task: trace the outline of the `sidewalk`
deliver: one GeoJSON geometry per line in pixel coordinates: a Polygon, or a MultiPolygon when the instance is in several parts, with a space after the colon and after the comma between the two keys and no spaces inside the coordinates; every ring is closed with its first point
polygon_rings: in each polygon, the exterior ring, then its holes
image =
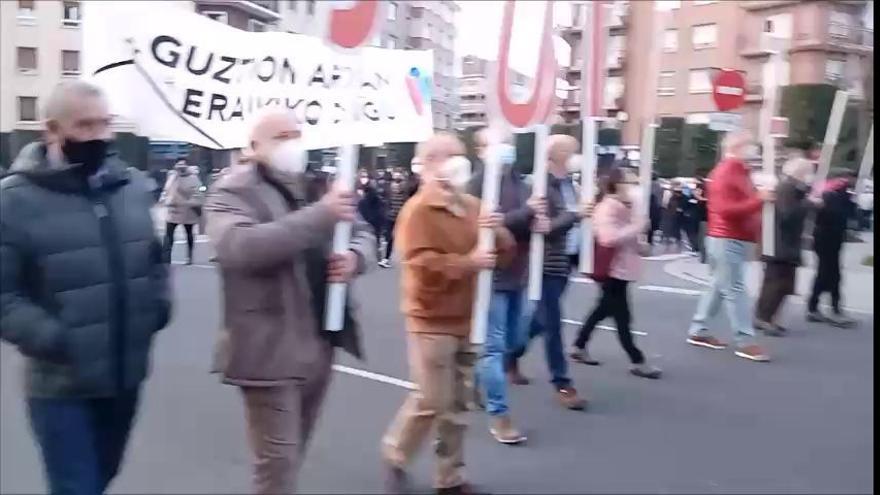
{"type": "MultiPolygon", "coordinates": [[[[843,270],[841,287],[843,304],[846,308],[860,312],[873,313],[874,281],[874,268],[862,265],[863,259],[874,252],[873,233],[861,233],[864,243],[846,243],[843,248],[842,263],[843,270]]],[[[699,259],[691,258],[673,260],[664,266],[664,271],[670,275],[698,284],[707,285],[710,279],[708,265],[699,263],[699,259]]],[[[805,265],[798,270],[796,281],[797,296],[792,296],[804,303],[809,295],[815,275],[816,256],[811,252],[804,252],[805,265]]],[[[763,276],[763,264],[757,261],[749,262],[746,280],[748,292],[754,297],[758,296],[763,276]]],[[[827,303],[827,294],[823,300],[827,303]]]]}

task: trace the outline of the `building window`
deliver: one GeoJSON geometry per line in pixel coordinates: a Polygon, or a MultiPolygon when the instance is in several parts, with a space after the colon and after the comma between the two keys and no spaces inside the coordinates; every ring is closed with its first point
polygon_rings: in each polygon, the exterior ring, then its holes
{"type": "Polygon", "coordinates": [[[62,75],[80,75],[80,56],[79,51],[67,50],[62,50],[62,75]]]}
{"type": "Polygon", "coordinates": [[[17,47],[17,65],[19,72],[26,74],[34,74],[37,70],[37,49],[32,47],[17,47]]]}
{"type": "Polygon", "coordinates": [[[424,7],[412,6],[410,8],[410,17],[413,19],[418,19],[422,18],[423,12],[424,7]]]}
{"type": "MultiPolygon", "coordinates": [[[[611,76],[606,79],[603,93],[603,109],[612,109],[617,108],[617,101],[623,94],[624,85],[622,77],[618,76],[611,76]]],[[[578,101],[579,99],[579,93],[576,93],[578,101]]]]}
{"type": "Polygon", "coordinates": [[[713,4],[713,3],[717,3],[717,0],[694,0],[693,5],[697,6],[713,4]]]}
{"type": "Polygon", "coordinates": [[[672,53],[677,52],[678,48],[678,29],[668,29],[664,31],[663,45],[663,49],[665,53],[672,53]]]}
{"type": "Polygon", "coordinates": [[[18,0],[17,20],[20,25],[36,25],[35,8],[35,0],[18,0]]]}
{"type": "Polygon", "coordinates": [[[833,84],[839,83],[843,78],[845,71],[845,61],[838,59],[828,59],[826,63],[825,72],[825,80],[833,84]]]}
{"type": "Polygon", "coordinates": [[[33,122],[37,121],[37,97],[18,97],[18,111],[19,121],[24,122],[33,122]]]}
{"type": "Polygon", "coordinates": [[[686,116],[686,124],[710,124],[710,115],[706,113],[691,113],[686,116]]]}
{"type": "Polygon", "coordinates": [[[267,31],[267,25],[259,20],[253,19],[248,19],[248,31],[255,32],[263,32],[267,31]]]}
{"type": "Polygon", "coordinates": [[[695,50],[710,48],[714,48],[717,44],[717,24],[705,24],[703,25],[695,25],[692,29],[692,43],[695,50]]]}
{"type": "Polygon", "coordinates": [[[389,2],[388,7],[388,11],[387,20],[392,21],[397,21],[398,7],[397,3],[393,2],[389,2]]]}
{"type": "Polygon", "coordinates": [[[307,14],[311,16],[314,15],[315,11],[315,0],[307,0],[307,14]]]}
{"type": "Polygon", "coordinates": [[[670,96],[675,94],[675,71],[664,71],[660,73],[657,89],[657,94],[661,96],[670,96]]]}
{"type": "Polygon", "coordinates": [[[681,0],[661,0],[656,3],[656,7],[660,7],[656,10],[660,10],[662,11],[676,9],[680,8],[681,4],[681,0]]]}
{"type": "Polygon", "coordinates": [[[775,38],[790,39],[792,38],[792,13],[782,13],[777,15],[767,16],[765,24],[768,28],[766,32],[771,33],[775,38]]]}
{"type": "Polygon", "coordinates": [[[78,1],[63,1],[63,13],[62,26],[79,26],[81,19],[80,6],[78,1]]]}
{"type": "Polygon", "coordinates": [[[689,92],[693,94],[707,93],[711,92],[712,88],[710,73],[710,69],[691,69],[689,73],[689,92]]]}
{"type": "Polygon", "coordinates": [[[223,23],[228,25],[228,13],[221,11],[203,11],[202,14],[211,19],[215,21],[223,23]]]}
{"type": "Polygon", "coordinates": [[[298,0],[291,0],[288,2],[291,10],[295,12],[297,10],[297,6],[298,0]]]}

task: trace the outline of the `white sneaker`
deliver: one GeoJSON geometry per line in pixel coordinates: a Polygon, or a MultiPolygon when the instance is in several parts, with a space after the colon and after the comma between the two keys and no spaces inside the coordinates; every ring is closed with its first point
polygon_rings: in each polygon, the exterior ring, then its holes
{"type": "Polygon", "coordinates": [[[378,262],[378,266],[385,268],[390,268],[390,261],[387,259],[382,259],[382,260],[378,262]]]}

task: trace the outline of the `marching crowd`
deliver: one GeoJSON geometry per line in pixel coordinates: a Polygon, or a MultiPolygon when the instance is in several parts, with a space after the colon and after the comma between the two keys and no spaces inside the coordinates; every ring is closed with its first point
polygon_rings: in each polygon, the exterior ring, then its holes
{"type": "Polygon", "coordinates": [[[400,170],[379,182],[362,174],[357,192],[307,182],[299,127],[292,114],[279,110],[265,114],[252,125],[245,162],[230,169],[201,199],[201,183],[182,162],[168,179],[163,197],[169,211],[164,245],[158,241],[150,211],[154,194],[143,174],[126,166],[113,151],[107,100],[96,86],[79,81],[60,84],[46,103],[44,139],[25,147],[0,185],[0,324],[2,340],[16,347],[27,361],[25,387],[29,421],[40,448],[50,491],[56,494],[102,494],[118,472],[138,406],[153,339],[172,317],[168,265],[175,227],[183,224],[192,260],[192,228],[204,216],[222,281],[223,323],[214,352],[213,371],[241,392],[254,463],[255,493],[292,493],[329,384],[335,348],[362,355],[357,315],[347,306],[342,331],[322,331],[328,283],[352,281],[377,263],[387,267],[395,249],[401,264],[401,306],[405,321],[411,375],[416,384],[380,440],[388,492],[407,493],[407,463],[430,437],[437,459],[435,485],[440,493],[468,493],[463,456],[467,405],[476,404],[489,416],[489,432],[502,444],[526,441],[512,420],[508,386],[528,384],[517,364],[534,337],[542,336],[551,390],[562,407],[579,411],[588,405],[568,374],[569,361],[598,366],[587,347],[598,322],[611,317],[636,377],[659,379],[662,371],[649,363],[633,339],[629,286],[638,279],[641,255],[662,214],[694,199],[696,231],[705,230],[705,242],[694,240],[711,267],[712,283],[700,300],[685,341],[712,350],[729,346],[709,331],[708,321],[725,305],[736,355],[754,361],[770,360],[755,330],[779,337],[787,332],[778,320],[780,305],[794,290],[806,224],[814,224],[813,247],[819,262],[807,319],[843,326],[853,324],[840,307],[840,255],[852,202],[847,193],[854,179],[851,174],[814,185],[815,163],[802,157],[787,162],[778,188],[755,188],[743,158],[753,143],[747,133],[735,133],[724,139],[723,158],[706,181],[685,195],[679,187],[642,209],[638,184],[616,167],[600,176],[598,197],[585,202],[568,172],[579,143],[570,136],[552,135],[547,144],[547,194],[536,196],[514,167],[516,152],[509,139],[490,148],[483,133],[477,134],[477,163],[471,164],[458,137],[440,132],[417,146],[418,180],[408,180],[400,170]],[[595,238],[593,277],[601,289],[599,297],[568,352],[562,339],[560,303],[580,252],[578,225],[591,221],[595,238]],[[770,201],[775,203],[775,255],[766,258],[765,280],[754,313],[745,289],[745,270],[759,240],[761,207],[770,201]],[[477,273],[495,270],[485,344],[471,345],[470,334],[477,273]],[[532,233],[545,235],[542,291],[538,302],[526,301],[530,239],[532,233]],[[490,158],[502,164],[498,211],[481,211],[482,162],[490,158]],[[340,255],[329,250],[335,223],[353,221],[349,251],[340,255]],[[478,246],[478,229],[492,229],[496,247],[489,251],[478,246]],[[830,292],[832,314],[820,313],[816,304],[823,293],[830,292]],[[380,257],[379,234],[386,238],[385,254],[380,257]]]}

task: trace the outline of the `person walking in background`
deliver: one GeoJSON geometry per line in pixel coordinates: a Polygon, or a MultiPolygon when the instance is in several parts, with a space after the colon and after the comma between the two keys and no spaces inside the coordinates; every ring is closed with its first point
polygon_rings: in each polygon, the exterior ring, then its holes
{"type": "Polygon", "coordinates": [[[387,187],[386,214],[387,212],[385,236],[386,242],[385,254],[378,266],[389,269],[391,256],[393,252],[394,236],[395,227],[399,212],[403,205],[409,197],[408,195],[410,188],[405,179],[402,171],[396,168],[392,174],[391,180],[387,187]]]}
{"type": "Polygon", "coordinates": [[[697,209],[698,201],[695,196],[694,192],[686,183],[682,188],[680,223],[685,233],[691,253],[696,256],[699,252],[698,229],[697,209]]]}
{"type": "Polygon", "coordinates": [[[206,206],[209,238],[214,245],[223,287],[223,322],[214,355],[212,371],[222,374],[222,382],[241,388],[249,441],[254,455],[253,474],[254,492],[262,494],[295,493],[300,468],[329,385],[335,347],[340,347],[357,357],[361,356],[357,324],[350,307],[346,307],[342,331],[322,332],[328,282],[344,283],[365,272],[376,260],[375,240],[364,222],[356,220],[354,194],[334,188],[320,196],[323,186],[307,187],[305,153],[299,145],[300,131],[292,111],[278,109],[267,112],[256,121],[251,133],[249,162],[235,168],[215,184],[206,206]],[[334,227],[338,221],[354,221],[348,251],[343,254],[330,253],[334,227]]]}
{"type": "Polygon", "coordinates": [[[178,225],[182,225],[186,233],[186,239],[188,251],[186,265],[193,264],[194,236],[193,231],[194,225],[198,224],[202,213],[203,195],[201,191],[202,184],[198,177],[187,164],[184,160],[180,160],[175,164],[174,171],[169,171],[160,202],[166,207],[166,225],[164,241],[164,256],[166,263],[170,263],[176,229],[178,225]]]}
{"type": "Polygon", "coordinates": [[[655,173],[652,177],[649,211],[650,223],[647,234],[647,242],[653,249],[655,233],[660,229],[663,209],[662,207],[663,189],[656,174],[655,173]]]}
{"type": "Polygon", "coordinates": [[[795,293],[796,283],[796,270],[801,264],[801,254],[804,225],[812,203],[809,197],[816,164],[805,158],[793,158],[786,163],[782,170],[783,176],[776,191],[774,255],[770,256],[761,256],[765,263],[764,277],[759,297],[756,303],[755,320],[755,327],[769,336],[783,336],[787,330],[775,321],[779,311],[786,297],[795,293]]]}
{"type": "Polygon", "coordinates": [[[681,218],[683,197],[681,185],[676,180],[664,194],[662,221],[663,243],[666,247],[668,253],[670,246],[674,245],[676,251],[681,251],[681,218]]]}
{"type": "MultiPolygon", "coordinates": [[[[514,146],[506,141],[492,151],[498,154],[497,158],[501,163],[502,171],[500,181],[498,212],[504,216],[504,225],[512,234],[516,242],[515,255],[508,266],[495,269],[488,317],[486,341],[483,346],[478,369],[478,383],[485,388],[486,397],[485,408],[490,418],[490,432],[499,443],[513,444],[525,441],[527,437],[514,427],[509,411],[508,382],[521,384],[528,381],[520,374],[515,360],[511,359],[511,353],[518,349],[522,335],[522,317],[527,276],[530,229],[538,205],[529,201],[530,190],[514,167],[516,155],[514,146]]],[[[471,195],[481,198],[484,178],[482,168],[471,179],[468,188],[471,195]]],[[[486,154],[486,130],[481,130],[475,136],[479,151],[486,154]]]]}
{"type": "Polygon", "coordinates": [[[167,269],[151,216],[152,194],[146,175],[122,162],[112,148],[111,115],[106,97],[99,88],[82,80],[60,83],[49,95],[45,109],[45,139],[23,147],[7,176],[0,181],[0,339],[14,346],[26,359],[25,386],[27,413],[42,454],[48,491],[54,494],[103,494],[119,471],[138,406],[142,384],[147,377],[152,343],[157,332],[168,323],[171,307],[167,269]]]}
{"type": "Polygon", "coordinates": [[[755,331],[751,321],[748,296],[746,292],[745,279],[746,264],[758,238],[761,208],[764,203],[773,200],[773,192],[763,189],[755,190],[743,157],[752,154],[753,139],[745,132],[727,134],[723,143],[724,157],[710,173],[708,191],[708,227],[706,243],[712,279],[710,287],[702,294],[688,333],[687,342],[693,345],[713,349],[725,349],[727,344],[712,336],[707,327],[708,321],[718,313],[722,300],[726,303],[728,318],[735,336],[735,355],[752,361],[769,361],[769,355],[755,342],[755,331]]]}
{"type": "Polygon", "coordinates": [[[840,258],[846,235],[847,225],[854,208],[848,190],[854,181],[852,173],[827,181],[822,193],[821,204],[817,211],[813,236],[813,248],[818,259],[818,265],[808,304],[807,320],[813,322],[826,322],[838,327],[850,327],[856,322],[842,312],[841,304],[840,284],[841,280],[840,258]],[[818,305],[820,297],[825,292],[830,293],[832,314],[826,315],[819,311],[818,305]]]}
{"type": "Polygon", "coordinates": [[[546,361],[556,393],[557,399],[563,407],[574,410],[583,410],[588,402],[579,396],[568,373],[568,364],[565,356],[561,333],[562,327],[561,301],[568,283],[571,266],[571,261],[566,253],[567,233],[579,221],[583,214],[568,173],[568,162],[575,152],[578,145],[576,138],[566,135],[551,135],[548,141],[547,157],[548,175],[547,180],[546,215],[537,214],[533,231],[545,234],[545,245],[541,299],[537,303],[532,316],[527,337],[514,357],[518,359],[525,355],[529,341],[538,335],[543,334],[546,361]]]}
{"type": "Polygon", "coordinates": [[[440,494],[471,493],[464,480],[463,442],[466,425],[464,415],[467,400],[465,382],[471,374],[475,357],[469,338],[477,272],[494,268],[510,256],[514,242],[509,232],[502,227],[503,217],[498,213],[480,214],[480,201],[464,192],[471,172],[462,143],[453,134],[439,133],[418,146],[417,153],[423,165],[423,184],[419,191],[401,210],[397,227],[402,266],[401,286],[402,308],[406,321],[410,373],[419,387],[409,394],[382,440],[382,451],[386,466],[386,489],[391,493],[411,493],[404,470],[436,426],[436,445],[437,465],[434,484],[440,494]],[[496,229],[496,253],[480,249],[477,245],[479,227],[496,229]]]}
{"type": "Polygon", "coordinates": [[[696,239],[698,246],[699,255],[701,263],[705,264],[707,258],[706,249],[707,211],[706,181],[703,177],[699,177],[694,192],[694,199],[696,200],[695,211],[695,220],[697,223],[697,232],[696,239]]]}
{"type": "Polygon", "coordinates": [[[358,211],[361,217],[372,227],[375,238],[378,252],[380,248],[380,237],[382,233],[382,229],[385,216],[384,211],[384,206],[381,195],[374,181],[370,179],[368,172],[362,169],[359,175],[357,188],[359,197],[358,204],[358,211]]]}
{"type": "Polygon", "coordinates": [[[631,373],[636,376],[655,379],[661,376],[661,370],[647,364],[644,355],[635,344],[630,327],[632,319],[629,302],[628,285],[637,279],[640,263],[639,238],[648,222],[637,214],[638,208],[634,201],[638,194],[638,183],[625,183],[623,174],[619,168],[613,168],[601,181],[601,199],[596,206],[592,216],[597,244],[610,249],[609,272],[596,281],[601,284],[601,295],[597,305],[581,327],[570,354],[572,360],[590,365],[600,365],[598,361],[590,357],[586,347],[595,326],[607,317],[613,317],[617,327],[618,338],[632,364],[631,373]]]}
{"type": "Polygon", "coordinates": [[[868,231],[872,230],[873,197],[873,191],[871,186],[865,185],[863,192],[856,197],[859,213],[859,230],[864,231],[868,231]]]}

